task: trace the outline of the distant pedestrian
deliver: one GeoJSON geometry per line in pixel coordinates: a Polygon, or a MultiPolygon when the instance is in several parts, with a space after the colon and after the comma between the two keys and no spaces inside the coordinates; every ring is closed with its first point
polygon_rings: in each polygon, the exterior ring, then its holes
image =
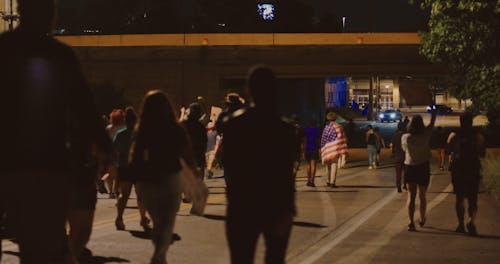
{"type": "Polygon", "coordinates": [[[397,191],[402,193],[402,185],[403,189],[407,190],[406,180],[403,179],[403,171],[404,167],[405,153],[402,148],[401,141],[402,136],[406,131],[403,124],[399,122],[396,133],[393,135],[391,140],[392,156],[395,162],[396,180],[397,191]]]}
{"type": "Polygon", "coordinates": [[[140,118],[134,132],[134,137],[129,160],[131,169],[137,176],[137,190],[153,222],[152,239],[155,249],[150,263],[166,263],[166,254],[171,243],[176,214],[179,208],[181,196],[181,183],[180,172],[182,168],[180,159],[184,159],[191,170],[197,170],[187,134],[183,127],[179,124],[167,95],[159,90],[148,91],[144,99],[140,118]]]}
{"type": "Polygon", "coordinates": [[[376,146],[378,141],[380,140],[378,134],[376,134],[372,126],[368,124],[367,129],[367,130],[365,134],[365,140],[367,145],[368,157],[368,162],[369,166],[368,169],[372,169],[377,168],[376,160],[377,152],[377,148],[376,146]]]}
{"type": "Polygon", "coordinates": [[[340,168],[341,156],[347,154],[347,146],[344,134],[343,127],[336,122],[337,116],[335,112],[329,112],[326,117],[329,122],[325,127],[322,134],[321,141],[321,155],[322,163],[326,165],[328,170],[327,182],[327,186],[336,187],[336,180],[338,172],[340,168]]]}
{"type": "Polygon", "coordinates": [[[426,128],[424,124],[422,117],[418,115],[413,116],[412,120],[409,126],[408,133],[404,134],[401,139],[402,148],[405,153],[405,178],[409,188],[408,211],[410,223],[408,225],[408,231],[416,231],[414,221],[415,201],[418,189],[420,204],[420,218],[419,225],[424,226],[426,219],[426,210],[427,204],[426,197],[426,193],[430,180],[430,168],[429,161],[431,156],[430,141],[436,117],[436,112],[432,110],[432,115],[430,123],[426,128]]]}
{"type": "Polygon", "coordinates": [[[475,218],[478,210],[477,201],[481,176],[481,165],[480,158],[485,157],[485,143],[484,138],[481,134],[474,131],[472,124],[473,117],[471,113],[467,112],[460,116],[460,130],[456,133],[449,134],[449,146],[451,154],[451,168],[452,180],[456,197],[456,202],[455,207],[458,220],[458,225],[455,232],[465,233],[465,209],[464,202],[466,198],[468,202],[468,210],[469,220],[466,226],[470,235],[477,235],[477,230],[475,224],[475,218]]]}
{"type": "Polygon", "coordinates": [[[406,131],[408,130],[408,126],[410,122],[409,117],[408,119],[408,115],[406,115],[403,120],[402,123],[403,123],[403,127],[405,130],[406,131]]]}
{"type": "MultiPolygon", "coordinates": [[[[231,92],[225,95],[224,101],[224,105],[223,109],[217,118],[215,125],[215,127],[220,137],[220,143],[216,152],[216,158],[218,155],[221,159],[219,159],[221,167],[224,167],[224,127],[226,123],[225,121],[229,120],[238,110],[245,108],[245,100],[237,93],[231,92]]],[[[224,179],[227,185],[229,185],[230,179],[228,174],[224,174],[224,179]]]]}
{"type": "MultiPolygon", "coordinates": [[[[113,141],[114,148],[117,158],[117,166],[118,172],[116,182],[117,182],[118,198],[116,205],[117,209],[117,216],[115,220],[115,226],[117,230],[125,230],[125,226],[123,220],[123,214],[127,204],[133,186],[136,185],[137,175],[129,169],[128,160],[132,139],[132,135],[137,118],[137,116],[132,106],[125,109],[125,117],[126,127],[123,129],[118,131],[113,141]]],[[[140,215],[140,224],[146,232],[150,232],[149,220],[146,216],[146,212],[142,200],[136,189],[137,203],[140,215]]]]}
{"type": "Polygon", "coordinates": [[[271,69],[260,66],[251,69],[247,79],[248,92],[256,105],[247,109],[238,111],[225,121],[223,126],[224,162],[225,173],[229,178],[227,189],[227,196],[228,204],[227,209],[226,232],[231,258],[231,264],[248,264],[253,263],[257,242],[260,234],[263,234],[266,244],[265,262],[277,264],[284,263],[293,220],[295,213],[295,197],[293,175],[293,168],[297,150],[294,129],[292,125],[281,120],[276,110],[277,96],[277,88],[276,79],[271,69]]]}
{"type": "Polygon", "coordinates": [[[311,119],[308,126],[305,129],[305,138],[306,136],[305,145],[305,159],[307,163],[307,186],[315,187],[316,162],[319,160],[320,131],[317,125],[317,120],[311,119]]]}
{"type": "Polygon", "coordinates": [[[207,145],[205,157],[206,158],[206,162],[207,178],[210,179],[214,176],[213,175],[212,167],[215,159],[216,151],[220,142],[220,137],[215,129],[215,125],[213,121],[210,121],[207,126],[207,145]]]}
{"type": "Polygon", "coordinates": [[[439,126],[436,130],[435,135],[434,142],[434,147],[437,149],[438,161],[439,166],[440,170],[444,170],[445,166],[446,158],[446,152],[447,142],[448,136],[446,132],[443,128],[439,126]]]}
{"type": "MultiPolygon", "coordinates": [[[[108,134],[109,138],[113,141],[118,131],[122,130],[126,127],[125,120],[125,112],[121,109],[114,109],[110,114],[109,123],[106,127],[106,131],[108,134]]],[[[117,197],[118,187],[116,179],[117,175],[116,168],[116,159],[114,165],[108,168],[104,168],[105,175],[103,179],[107,186],[109,194],[109,199],[114,199],[117,197]]]]}
{"type": "Polygon", "coordinates": [[[205,168],[206,166],[205,155],[207,147],[207,134],[205,126],[200,122],[203,112],[202,106],[198,103],[193,103],[188,106],[185,118],[181,123],[185,129],[188,134],[192,149],[193,154],[199,171],[198,176],[204,179],[205,168]]]}
{"type": "Polygon", "coordinates": [[[86,188],[92,188],[92,174],[91,184],[78,184],[87,182],[88,177],[83,172],[86,166],[91,148],[95,146],[95,155],[100,163],[107,164],[111,157],[111,142],[107,136],[96,111],[91,92],[86,83],[77,59],[71,48],[50,36],[55,13],[55,0],[18,0],[17,5],[20,16],[20,24],[15,30],[0,34],[0,80],[2,80],[2,102],[0,108],[3,126],[0,132],[3,154],[0,163],[0,200],[5,207],[9,225],[13,231],[20,250],[20,264],[40,264],[65,263],[80,252],[69,252],[65,229],[69,211],[76,208],[91,211],[95,203],[95,190],[86,188]],[[94,195],[72,197],[71,193],[92,194],[92,190],[94,195]]]}
{"type": "Polygon", "coordinates": [[[296,115],[293,115],[290,121],[294,128],[295,136],[295,143],[297,147],[296,157],[294,165],[294,171],[293,175],[294,177],[294,181],[295,183],[296,176],[300,168],[301,163],[303,159],[304,154],[305,140],[305,135],[304,130],[300,124],[300,121],[296,115]]]}

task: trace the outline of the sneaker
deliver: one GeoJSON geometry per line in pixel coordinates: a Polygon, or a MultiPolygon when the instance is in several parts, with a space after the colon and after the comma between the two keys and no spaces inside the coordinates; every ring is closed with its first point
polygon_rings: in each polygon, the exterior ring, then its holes
{"type": "Polygon", "coordinates": [[[116,230],[122,231],[125,230],[125,226],[122,219],[121,218],[117,218],[115,221],[115,224],[116,230]]]}
{"type": "Polygon", "coordinates": [[[374,165],[373,163],[373,168],[376,169],[377,169],[378,165],[375,163],[374,165]]]}
{"type": "Polygon", "coordinates": [[[467,230],[469,234],[469,235],[473,236],[477,236],[477,230],[474,224],[470,222],[467,225],[467,230]]]}
{"type": "Polygon", "coordinates": [[[426,218],[425,217],[421,219],[419,223],[420,227],[423,227],[424,226],[426,222],[426,218]]]}
{"type": "Polygon", "coordinates": [[[455,232],[460,233],[465,233],[465,227],[462,225],[458,225],[456,229],[455,228],[455,232]]]}
{"type": "Polygon", "coordinates": [[[368,169],[373,169],[373,166],[369,166],[368,169]]]}
{"type": "Polygon", "coordinates": [[[408,231],[415,232],[416,230],[414,223],[410,223],[409,225],[408,223],[408,231]]]}

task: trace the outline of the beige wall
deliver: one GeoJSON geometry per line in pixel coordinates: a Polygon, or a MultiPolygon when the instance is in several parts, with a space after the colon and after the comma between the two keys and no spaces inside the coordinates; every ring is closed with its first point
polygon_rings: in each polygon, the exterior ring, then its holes
{"type": "Polygon", "coordinates": [[[56,37],[60,40],[71,46],[89,46],[102,47],[117,46],[121,47],[126,46],[233,46],[231,45],[244,46],[250,45],[254,46],[297,45],[401,45],[420,45],[420,39],[417,33],[336,33],[314,34],[285,34],[281,33],[255,34],[248,33],[246,34],[151,34],[143,35],[139,34],[133,35],[107,35],[91,36],[87,35],[77,36],[62,36],[56,37]]]}
{"type": "MultiPolygon", "coordinates": [[[[13,11],[15,15],[17,12],[17,0],[0,0],[0,11],[10,14],[10,1],[13,1],[13,11]]],[[[0,32],[2,32],[8,30],[9,26],[9,23],[6,21],[2,19],[0,19],[0,32]]],[[[14,25],[18,25],[16,21],[14,25]]]]}

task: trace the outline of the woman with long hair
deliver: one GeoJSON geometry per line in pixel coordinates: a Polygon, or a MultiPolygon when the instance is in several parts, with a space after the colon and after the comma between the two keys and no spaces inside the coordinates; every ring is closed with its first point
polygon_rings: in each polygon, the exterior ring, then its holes
{"type": "Polygon", "coordinates": [[[176,216],[180,203],[182,190],[180,172],[182,168],[181,159],[185,160],[187,164],[192,170],[196,172],[196,165],[194,161],[186,132],[179,124],[170,102],[166,94],[158,90],[148,91],[144,99],[141,114],[135,129],[129,160],[131,168],[137,173],[137,185],[138,194],[142,199],[145,207],[151,217],[153,223],[152,238],[155,249],[150,263],[166,263],[166,254],[170,244],[176,216]]]}
{"type": "Polygon", "coordinates": [[[408,213],[410,222],[408,225],[408,231],[416,231],[414,221],[415,201],[418,188],[420,204],[420,219],[419,224],[422,228],[426,221],[426,193],[430,180],[430,168],[429,161],[431,156],[430,141],[436,117],[435,111],[433,111],[430,123],[426,128],[423,122],[422,116],[418,115],[414,115],[408,128],[408,132],[401,137],[401,144],[402,148],[405,153],[405,158],[404,162],[405,168],[405,179],[408,185],[409,192],[408,207],[408,213]]]}

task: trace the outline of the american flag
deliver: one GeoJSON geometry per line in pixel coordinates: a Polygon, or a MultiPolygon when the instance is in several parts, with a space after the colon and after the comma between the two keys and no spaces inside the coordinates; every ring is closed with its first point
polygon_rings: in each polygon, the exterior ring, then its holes
{"type": "Polygon", "coordinates": [[[321,157],[323,163],[330,161],[336,161],[340,155],[347,154],[347,145],[344,131],[342,126],[332,122],[324,128],[321,140],[321,157]]]}

